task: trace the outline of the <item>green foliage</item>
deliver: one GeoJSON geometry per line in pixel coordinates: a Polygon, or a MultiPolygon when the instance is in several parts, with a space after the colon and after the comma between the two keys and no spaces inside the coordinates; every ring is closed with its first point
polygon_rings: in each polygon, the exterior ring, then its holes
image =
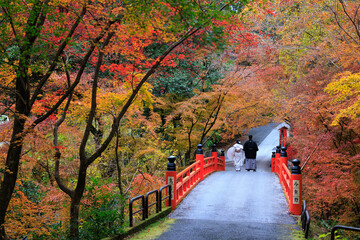
{"type": "Polygon", "coordinates": [[[17,45],[13,45],[11,46],[6,50],[8,59],[11,61],[13,61],[18,58],[19,54],[20,54],[20,50],[18,46],[17,45]]]}
{"type": "MultiPolygon", "coordinates": [[[[322,234],[316,239],[321,239],[319,240],[323,239],[326,240],[324,239],[329,239],[330,235],[331,237],[331,232],[327,232],[329,233],[322,234]]],[[[340,231],[335,231],[335,239],[342,240],[346,240],[349,238],[343,237],[340,235],[338,235],[338,232],[340,231]]]]}
{"type": "Polygon", "coordinates": [[[173,225],[176,221],[175,219],[168,218],[166,217],[147,227],[141,231],[129,237],[129,239],[134,240],[150,240],[155,239],[157,238],[173,225]]]}
{"type": "Polygon", "coordinates": [[[329,231],[328,233],[322,234],[317,238],[319,239],[328,239],[328,238],[331,234],[329,231]]]}
{"type": "Polygon", "coordinates": [[[162,55],[162,53],[169,47],[164,43],[153,43],[148,46],[144,48],[144,51],[150,58],[155,59],[162,55]]]}
{"type": "Polygon", "coordinates": [[[80,232],[82,239],[100,239],[115,234],[121,233],[123,229],[124,216],[123,211],[125,205],[126,199],[115,191],[114,192],[115,185],[108,182],[103,181],[98,177],[94,177],[90,179],[90,183],[86,188],[87,192],[84,198],[84,203],[82,206],[80,232]]]}
{"type": "Polygon", "coordinates": [[[40,187],[32,180],[23,180],[21,185],[19,185],[19,190],[23,192],[26,197],[31,201],[35,203],[39,203],[41,200],[45,195],[46,194],[40,191],[40,187]]]}
{"type": "Polygon", "coordinates": [[[178,60],[178,65],[175,67],[166,67],[163,72],[152,82],[153,88],[153,94],[156,96],[160,96],[164,94],[175,94],[179,100],[187,99],[195,95],[194,90],[196,89],[204,91],[211,91],[211,84],[216,84],[223,76],[218,68],[211,66],[211,62],[207,60],[199,61],[193,61],[190,59],[185,60],[178,60]]]}
{"type": "Polygon", "coordinates": [[[216,144],[220,142],[222,138],[221,132],[217,131],[214,131],[212,134],[211,138],[205,143],[205,147],[209,149],[211,149],[214,143],[215,144],[216,144]]]}
{"type": "Polygon", "coordinates": [[[167,93],[174,94],[181,98],[188,98],[194,95],[193,91],[195,83],[194,82],[189,73],[180,71],[179,70],[175,70],[172,77],[171,78],[161,77],[160,77],[156,80],[158,81],[154,83],[154,93],[158,95],[160,95],[163,93],[167,93]]]}
{"type": "Polygon", "coordinates": [[[224,40],[227,37],[224,30],[225,30],[225,27],[223,26],[213,26],[212,30],[206,35],[202,39],[202,44],[205,45],[216,44],[217,48],[221,50],[224,50],[226,46],[226,44],[224,40]]]}

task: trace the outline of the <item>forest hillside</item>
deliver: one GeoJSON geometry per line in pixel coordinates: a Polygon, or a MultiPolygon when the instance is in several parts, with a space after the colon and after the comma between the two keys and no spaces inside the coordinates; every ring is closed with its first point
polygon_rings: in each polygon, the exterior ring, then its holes
{"type": "Polygon", "coordinates": [[[126,226],[127,204],[130,198],[164,185],[164,177],[168,156],[175,155],[178,168],[187,166],[194,161],[196,146],[201,143],[208,150],[214,144],[223,147],[244,136],[249,129],[271,123],[287,122],[293,130],[288,144],[288,153],[301,161],[303,177],[303,197],[315,222],[326,232],[336,224],[350,225],[360,227],[360,61],[360,5],[359,1],[329,0],[250,1],[246,0],[193,1],[170,0],[1,0],[0,6],[0,239],[96,239],[123,232],[126,226]]]}

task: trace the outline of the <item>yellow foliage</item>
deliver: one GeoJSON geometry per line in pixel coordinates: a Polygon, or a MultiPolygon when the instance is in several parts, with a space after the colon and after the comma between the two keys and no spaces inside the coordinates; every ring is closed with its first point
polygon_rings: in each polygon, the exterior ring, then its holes
{"type": "Polygon", "coordinates": [[[11,88],[15,87],[15,82],[14,80],[16,76],[16,74],[14,70],[11,65],[7,64],[4,64],[0,66],[0,72],[1,86],[6,86],[7,88],[11,88]]]}
{"type": "Polygon", "coordinates": [[[112,92],[108,92],[100,91],[98,95],[97,101],[98,103],[98,110],[101,112],[111,112],[113,108],[114,109],[121,107],[126,99],[126,96],[123,94],[116,93],[112,92]]]}
{"type": "Polygon", "coordinates": [[[338,125],[341,118],[348,117],[354,119],[359,116],[360,112],[360,96],[359,98],[360,90],[360,73],[344,72],[336,77],[325,89],[330,95],[335,96],[333,103],[340,103],[341,105],[339,111],[336,116],[331,125],[338,125]]]}

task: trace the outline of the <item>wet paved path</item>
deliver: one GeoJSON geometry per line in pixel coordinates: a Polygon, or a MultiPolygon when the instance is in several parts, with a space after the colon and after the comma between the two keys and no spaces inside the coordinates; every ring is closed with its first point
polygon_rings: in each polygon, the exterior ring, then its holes
{"type": "Polygon", "coordinates": [[[294,218],[288,214],[288,206],[281,187],[275,174],[271,173],[270,166],[271,154],[272,148],[278,144],[278,131],[272,126],[256,129],[251,132],[254,136],[254,140],[260,142],[257,160],[257,172],[243,170],[237,173],[229,161],[226,165],[226,171],[214,173],[199,183],[187,197],[181,202],[176,210],[170,214],[170,218],[176,219],[175,224],[171,226],[169,230],[161,235],[158,239],[165,240],[180,240],[239,239],[293,239],[290,234],[291,230],[296,223],[294,218]]]}

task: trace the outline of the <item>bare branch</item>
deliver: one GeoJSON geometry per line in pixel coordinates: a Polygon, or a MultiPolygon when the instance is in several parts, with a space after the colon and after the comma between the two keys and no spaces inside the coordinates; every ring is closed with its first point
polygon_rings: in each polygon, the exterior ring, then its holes
{"type": "Polygon", "coordinates": [[[124,194],[127,195],[127,194],[131,187],[136,175],[137,175],[137,174],[139,170],[137,169],[135,173],[133,175],[132,179],[129,184],[127,189],[126,190],[124,194]]]}
{"type": "MultiPolygon", "coordinates": [[[[70,196],[71,197],[73,196],[74,192],[74,190],[72,190],[66,186],[63,182],[60,177],[60,164],[61,152],[59,147],[58,138],[58,130],[60,126],[64,121],[72,99],[72,93],[70,93],[66,104],[61,116],[57,121],[55,124],[54,128],[53,133],[54,138],[53,141],[55,148],[56,153],[55,154],[55,179],[60,189],[70,196]]],[[[69,72],[68,72],[65,59],[63,57],[64,66],[66,74],[68,85],[70,88],[70,83],[71,81],[69,72]]]]}
{"type": "Polygon", "coordinates": [[[30,127],[31,128],[32,128],[46,119],[58,109],[58,108],[68,96],[75,88],[79,83],[81,79],[83,73],[86,67],[86,65],[90,57],[95,49],[97,45],[100,41],[105,35],[108,31],[110,27],[114,22],[109,22],[109,23],[98,36],[92,42],[91,40],[91,45],[88,50],[88,51],[85,56],[82,60],[82,62],[76,78],[69,89],[66,91],[58,101],[58,102],[53,105],[51,109],[42,116],[35,120],[30,127]]]}
{"type": "MultiPolygon", "coordinates": [[[[68,34],[61,45],[60,46],[56,54],[52,63],[47,71],[47,73],[45,74],[35,90],[30,102],[30,108],[35,102],[37,97],[40,93],[42,88],[44,85],[48,80],[57,65],[58,60],[67,45],[69,40],[73,35],[76,29],[77,28],[86,12],[86,5],[84,5],[80,14],[70,30],[68,34]]],[[[66,96],[64,99],[70,94],[68,92],[66,96]]]]}
{"type": "MultiPolygon", "coordinates": [[[[355,24],[355,19],[357,18],[352,19],[348,12],[347,11],[343,1],[340,1],[341,5],[343,9],[343,11],[350,21],[354,27],[357,35],[360,39],[360,33],[356,23],[355,24]]],[[[356,17],[356,12],[355,15],[356,17]]]]}
{"type": "Polygon", "coordinates": [[[356,39],[352,37],[350,33],[349,34],[347,30],[346,32],[346,29],[342,26],[338,17],[338,15],[333,8],[331,8],[328,4],[327,6],[333,14],[335,18],[335,20],[340,29],[344,32],[346,36],[347,36],[351,39],[356,43],[359,44],[359,43],[356,39]]]}
{"type": "Polygon", "coordinates": [[[87,119],[87,123],[81,143],[79,152],[81,162],[82,160],[86,161],[85,153],[85,149],[91,130],[93,121],[96,113],[97,105],[97,100],[96,102],[97,94],[98,82],[99,78],[100,68],[102,64],[104,53],[103,51],[105,47],[109,44],[111,39],[114,35],[114,32],[110,32],[108,35],[99,52],[98,60],[96,65],[95,70],[93,81],[92,91],[91,108],[87,119]]]}
{"type": "Polygon", "coordinates": [[[184,41],[197,32],[201,28],[193,28],[189,30],[188,30],[186,34],[181,38],[168,47],[168,48],[159,58],[154,64],[144,77],[142,79],[136,87],[119,113],[114,121],[110,132],[108,136],[100,147],[93,155],[89,157],[88,162],[88,164],[90,164],[97,159],[110,143],[115,134],[117,128],[118,128],[120,121],[123,117],[134,100],[143,85],[155,71],[159,66],[162,61],[166,58],[169,53],[173,51],[176,47],[183,43],[184,41]]]}

